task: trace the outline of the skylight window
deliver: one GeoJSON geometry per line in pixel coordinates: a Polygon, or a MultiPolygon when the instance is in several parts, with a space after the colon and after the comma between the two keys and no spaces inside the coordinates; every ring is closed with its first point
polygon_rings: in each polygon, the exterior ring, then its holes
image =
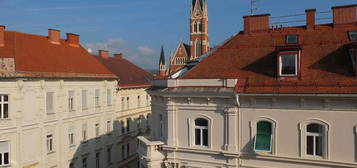
{"type": "Polygon", "coordinates": [[[286,44],[297,44],[298,42],[298,35],[286,35],[286,44]]]}
{"type": "Polygon", "coordinates": [[[290,54],[288,55],[280,55],[279,58],[279,64],[280,76],[296,76],[297,74],[297,55],[295,54],[290,54]]]}
{"type": "Polygon", "coordinates": [[[353,31],[349,32],[349,37],[351,41],[357,41],[357,31],[353,31]]]}

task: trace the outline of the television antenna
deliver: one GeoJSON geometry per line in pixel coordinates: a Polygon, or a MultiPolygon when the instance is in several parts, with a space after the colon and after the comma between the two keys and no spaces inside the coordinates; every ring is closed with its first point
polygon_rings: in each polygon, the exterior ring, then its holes
{"type": "Polygon", "coordinates": [[[250,13],[252,15],[254,15],[254,11],[255,11],[259,8],[256,8],[256,3],[260,0],[251,0],[251,4],[250,13]]]}

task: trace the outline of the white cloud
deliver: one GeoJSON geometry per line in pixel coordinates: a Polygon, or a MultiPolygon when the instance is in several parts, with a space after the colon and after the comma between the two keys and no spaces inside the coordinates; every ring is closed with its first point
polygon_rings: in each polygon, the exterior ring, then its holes
{"type": "Polygon", "coordinates": [[[156,54],[156,51],[146,46],[141,46],[137,48],[140,54],[145,55],[152,55],[156,54]]]}
{"type": "Polygon", "coordinates": [[[119,38],[112,38],[114,39],[110,39],[105,42],[88,43],[84,45],[87,49],[91,49],[92,50],[92,54],[96,54],[95,52],[99,50],[107,50],[113,53],[124,52],[120,50],[123,50],[125,42],[123,39],[119,38]]]}

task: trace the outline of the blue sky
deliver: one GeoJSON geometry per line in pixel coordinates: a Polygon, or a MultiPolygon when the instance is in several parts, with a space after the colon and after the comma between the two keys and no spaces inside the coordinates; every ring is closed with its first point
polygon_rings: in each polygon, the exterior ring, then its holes
{"type": "MultiPolygon", "coordinates": [[[[123,52],[125,57],[142,67],[148,69],[157,68],[159,53],[161,45],[164,45],[167,58],[169,55],[169,51],[173,51],[180,40],[187,42],[189,39],[188,31],[189,17],[189,12],[191,0],[0,0],[0,24],[6,26],[8,30],[37,34],[47,35],[47,28],[53,28],[61,30],[62,37],[65,38],[65,33],[69,32],[81,35],[81,43],[87,47],[91,48],[95,54],[97,49],[107,49],[114,53],[123,52]]],[[[242,16],[249,14],[250,4],[250,0],[207,0],[209,9],[209,26],[210,42],[212,46],[218,44],[242,29],[242,16]]],[[[357,0],[259,0],[256,4],[257,9],[255,14],[267,13],[271,13],[273,17],[294,14],[303,14],[305,9],[310,8],[317,8],[317,12],[330,10],[332,6],[338,5],[355,4],[357,0]]],[[[304,16],[293,18],[278,18],[272,19],[272,22],[280,22],[304,19],[304,16]]],[[[330,18],[332,14],[322,14],[318,17],[325,18],[330,18]]],[[[291,24],[303,25],[304,22],[291,24]]],[[[329,22],[329,20],[321,20],[321,22],[329,22]]]]}

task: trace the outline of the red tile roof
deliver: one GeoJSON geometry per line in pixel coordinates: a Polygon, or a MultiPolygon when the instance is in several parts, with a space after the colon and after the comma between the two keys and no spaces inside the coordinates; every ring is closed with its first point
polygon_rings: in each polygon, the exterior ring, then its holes
{"type": "Polygon", "coordinates": [[[81,46],[77,47],[71,47],[66,40],[61,39],[59,44],[54,44],[48,41],[46,36],[35,35],[10,31],[5,31],[5,46],[0,48],[0,58],[14,58],[15,62],[15,76],[20,77],[38,77],[75,78],[105,78],[116,79],[117,77],[101,64],[81,46]]]}
{"type": "Polygon", "coordinates": [[[185,74],[184,78],[188,79],[197,78],[238,78],[239,82],[237,84],[236,91],[242,93],[357,93],[357,81],[355,72],[353,71],[352,62],[348,52],[348,47],[351,43],[348,36],[348,32],[352,30],[357,31],[357,24],[335,27],[332,25],[318,25],[312,30],[308,30],[304,27],[288,27],[281,30],[271,30],[267,32],[245,33],[241,32],[218,49],[191,70],[185,74]],[[301,70],[298,78],[287,78],[283,79],[277,77],[277,56],[276,47],[285,45],[285,34],[295,34],[299,35],[299,42],[301,49],[301,70]]]}
{"type": "Polygon", "coordinates": [[[151,73],[147,72],[134,64],[124,58],[119,57],[115,57],[103,58],[98,56],[94,56],[112,72],[118,76],[119,76],[119,80],[118,85],[121,87],[146,87],[151,86],[151,81],[153,77],[151,73]]]}

